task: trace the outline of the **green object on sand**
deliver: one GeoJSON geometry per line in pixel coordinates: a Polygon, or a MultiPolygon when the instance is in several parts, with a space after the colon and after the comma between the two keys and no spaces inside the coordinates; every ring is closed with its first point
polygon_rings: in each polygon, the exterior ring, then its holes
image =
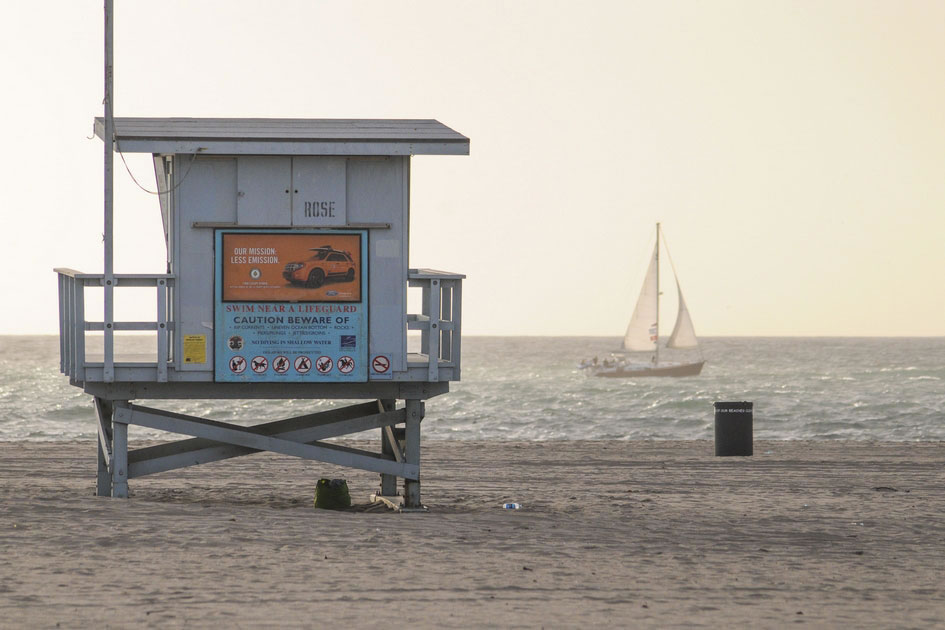
{"type": "Polygon", "coordinates": [[[351,506],[351,500],[346,480],[342,479],[328,479],[322,478],[317,482],[314,504],[315,509],[324,509],[337,510],[346,508],[351,506]]]}

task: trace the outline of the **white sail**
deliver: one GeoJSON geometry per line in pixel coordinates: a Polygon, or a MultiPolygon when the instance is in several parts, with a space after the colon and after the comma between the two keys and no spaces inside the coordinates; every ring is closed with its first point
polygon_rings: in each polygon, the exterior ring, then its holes
{"type": "Polygon", "coordinates": [[[658,334],[658,242],[652,256],[637,303],[625,334],[623,345],[624,350],[631,351],[652,351],[656,349],[658,334]]]}
{"type": "Polygon", "coordinates": [[[667,343],[667,348],[695,348],[699,345],[691,318],[683,297],[677,278],[676,280],[678,295],[678,311],[675,325],[667,343]]]}

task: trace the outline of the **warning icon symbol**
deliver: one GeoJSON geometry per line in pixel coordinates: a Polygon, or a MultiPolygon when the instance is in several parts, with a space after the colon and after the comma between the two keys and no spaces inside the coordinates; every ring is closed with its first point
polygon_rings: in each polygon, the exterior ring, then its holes
{"type": "Polygon", "coordinates": [[[310,358],[303,355],[296,358],[294,362],[294,366],[296,371],[300,374],[304,374],[310,371],[311,367],[312,367],[310,358]]]}
{"type": "Polygon", "coordinates": [[[276,373],[281,374],[285,374],[288,370],[290,366],[289,358],[281,355],[274,358],[273,361],[273,369],[276,373]]]}
{"type": "Polygon", "coordinates": [[[390,366],[390,360],[387,356],[379,355],[375,356],[372,362],[372,367],[375,372],[379,374],[384,374],[389,370],[390,366]]]}
{"type": "Polygon", "coordinates": [[[232,372],[236,374],[240,374],[244,372],[246,368],[247,364],[245,358],[237,355],[231,358],[229,362],[229,366],[232,372]]]}
{"type": "Polygon", "coordinates": [[[353,370],[355,366],[355,362],[353,358],[349,356],[343,356],[338,359],[338,368],[341,373],[345,374],[349,374],[353,370]]]}
{"type": "Polygon", "coordinates": [[[322,356],[316,359],[315,366],[317,371],[322,374],[326,374],[330,372],[333,366],[333,361],[330,357],[326,356],[322,356]]]}

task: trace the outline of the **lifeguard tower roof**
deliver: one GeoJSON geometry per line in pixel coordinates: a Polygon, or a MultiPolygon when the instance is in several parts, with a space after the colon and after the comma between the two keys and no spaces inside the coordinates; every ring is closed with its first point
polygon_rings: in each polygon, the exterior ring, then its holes
{"type": "MultiPolygon", "coordinates": [[[[433,119],[300,119],[258,118],[114,118],[115,138],[120,151],[158,154],[279,155],[332,155],[336,156],[403,155],[469,155],[469,138],[433,119]]],[[[104,118],[95,118],[94,132],[101,139],[104,135],[104,118]]]]}

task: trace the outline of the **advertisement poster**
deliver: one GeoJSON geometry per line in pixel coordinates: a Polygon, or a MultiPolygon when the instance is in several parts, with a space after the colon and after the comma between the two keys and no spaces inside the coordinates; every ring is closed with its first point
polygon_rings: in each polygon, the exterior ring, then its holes
{"type": "Polygon", "coordinates": [[[361,382],[367,381],[367,320],[365,252],[367,235],[365,231],[262,231],[219,230],[216,235],[215,380],[226,382],[361,382]]]}

